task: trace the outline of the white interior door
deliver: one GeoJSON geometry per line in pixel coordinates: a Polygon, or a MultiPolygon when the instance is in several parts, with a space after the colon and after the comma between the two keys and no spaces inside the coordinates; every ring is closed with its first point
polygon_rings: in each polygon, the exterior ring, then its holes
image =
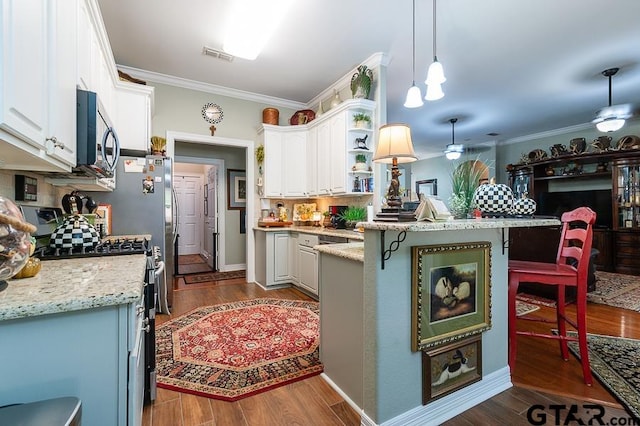
{"type": "Polygon", "coordinates": [[[217,199],[218,177],[218,166],[212,166],[207,173],[207,177],[205,209],[204,238],[205,243],[203,252],[209,266],[216,271],[220,269],[218,254],[219,252],[218,225],[218,206],[217,199]]]}
{"type": "Polygon", "coordinates": [[[176,192],[179,207],[178,222],[179,237],[178,242],[178,255],[195,254],[199,254],[201,250],[201,239],[203,224],[202,200],[203,176],[192,176],[176,175],[174,178],[174,188],[176,192]]]}

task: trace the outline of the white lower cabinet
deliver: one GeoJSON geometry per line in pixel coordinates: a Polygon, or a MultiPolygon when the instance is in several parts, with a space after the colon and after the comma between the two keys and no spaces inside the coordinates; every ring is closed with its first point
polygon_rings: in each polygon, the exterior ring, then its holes
{"type": "Polygon", "coordinates": [[[304,290],[311,293],[316,296],[319,294],[318,281],[318,253],[312,248],[319,243],[317,235],[300,233],[298,237],[297,251],[298,280],[296,284],[297,285],[304,290]]]}

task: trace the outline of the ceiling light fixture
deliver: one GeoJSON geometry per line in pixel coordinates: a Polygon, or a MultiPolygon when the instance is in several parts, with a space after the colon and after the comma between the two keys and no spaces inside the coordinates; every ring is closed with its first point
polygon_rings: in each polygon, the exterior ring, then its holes
{"type": "Polygon", "coordinates": [[[413,0],[413,15],[412,40],[413,44],[412,53],[412,85],[408,91],[404,105],[404,107],[409,108],[415,108],[420,107],[424,104],[422,100],[422,96],[420,88],[416,86],[415,81],[415,14],[415,0],[413,0]]]}
{"type": "Polygon", "coordinates": [[[455,123],[459,120],[456,118],[452,118],[448,121],[450,121],[452,129],[452,140],[451,144],[447,145],[447,146],[444,152],[447,159],[450,160],[454,160],[459,159],[461,155],[463,150],[463,145],[455,145],[455,123]]]}
{"type": "Polygon", "coordinates": [[[266,2],[262,0],[236,0],[230,3],[232,8],[229,21],[227,23],[227,28],[223,45],[223,50],[229,54],[251,60],[255,60],[286,14],[294,0],[274,0],[266,2]]]}
{"type": "Polygon", "coordinates": [[[433,0],[433,52],[434,56],[433,63],[429,66],[426,80],[427,88],[425,99],[431,101],[441,99],[444,95],[441,86],[446,80],[444,73],[443,67],[437,58],[436,49],[436,0],[433,0]]]}
{"type": "Polygon", "coordinates": [[[596,124],[597,129],[602,132],[613,132],[618,130],[624,126],[625,120],[631,116],[631,104],[612,105],[612,78],[619,70],[619,68],[611,68],[606,70],[602,71],[602,75],[608,78],[609,82],[609,91],[608,106],[598,111],[595,118],[592,123],[596,124]]]}

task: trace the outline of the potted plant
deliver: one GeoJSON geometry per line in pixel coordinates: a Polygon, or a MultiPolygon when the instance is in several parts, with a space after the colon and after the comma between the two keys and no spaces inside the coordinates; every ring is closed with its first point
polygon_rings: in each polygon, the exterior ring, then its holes
{"type": "Polygon", "coordinates": [[[360,222],[366,220],[367,215],[365,207],[350,206],[338,216],[345,221],[345,225],[347,229],[354,229],[357,222],[360,222]]]}
{"type": "Polygon", "coordinates": [[[359,153],[355,155],[355,161],[356,163],[354,167],[356,171],[366,171],[368,167],[367,164],[367,159],[365,154],[359,153]]]}
{"type": "Polygon", "coordinates": [[[361,65],[357,67],[357,72],[353,74],[350,84],[351,91],[354,98],[361,98],[368,99],[368,98],[373,80],[373,72],[365,65],[361,65]]]}
{"type": "Polygon", "coordinates": [[[355,113],[353,116],[354,123],[356,128],[369,128],[371,123],[371,118],[368,114],[360,112],[359,113],[355,113]]]}
{"type": "Polygon", "coordinates": [[[466,161],[455,167],[451,175],[452,181],[452,195],[449,200],[450,204],[450,209],[455,218],[466,218],[472,210],[474,206],[473,200],[475,191],[479,184],[480,179],[486,167],[482,162],[476,159],[471,161],[466,161]]]}

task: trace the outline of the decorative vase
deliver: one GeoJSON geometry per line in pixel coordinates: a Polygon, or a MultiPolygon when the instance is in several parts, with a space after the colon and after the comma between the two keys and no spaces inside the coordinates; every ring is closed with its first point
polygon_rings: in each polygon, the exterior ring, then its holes
{"type": "Polygon", "coordinates": [[[526,193],[523,193],[521,198],[514,200],[512,213],[516,215],[529,216],[533,215],[535,212],[537,207],[536,202],[532,199],[528,198],[526,193]]]}
{"type": "Polygon", "coordinates": [[[332,100],[331,99],[330,107],[333,108],[337,107],[338,105],[342,103],[339,93],[335,88],[334,91],[334,96],[332,100]]]}
{"type": "Polygon", "coordinates": [[[368,168],[367,164],[364,162],[356,162],[355,165],[355,170],[358,171],[366,171],[368,168]]]}
{"type": "Polygon", "coordinates": [[[368,99],[373,79],[373,72],[365,65],[361,65],[357,67],[357,72],[352,75],[350,86],[352,92],[353,98],[361,98],[368,99]]]}
{"type": "Polygon", "coordinates": [[[316,114],[316,117],[318,117],[324,113],[323,105],[322,104],[322,99],[321,101],[320,99],[319,104],[316,114]]]}

